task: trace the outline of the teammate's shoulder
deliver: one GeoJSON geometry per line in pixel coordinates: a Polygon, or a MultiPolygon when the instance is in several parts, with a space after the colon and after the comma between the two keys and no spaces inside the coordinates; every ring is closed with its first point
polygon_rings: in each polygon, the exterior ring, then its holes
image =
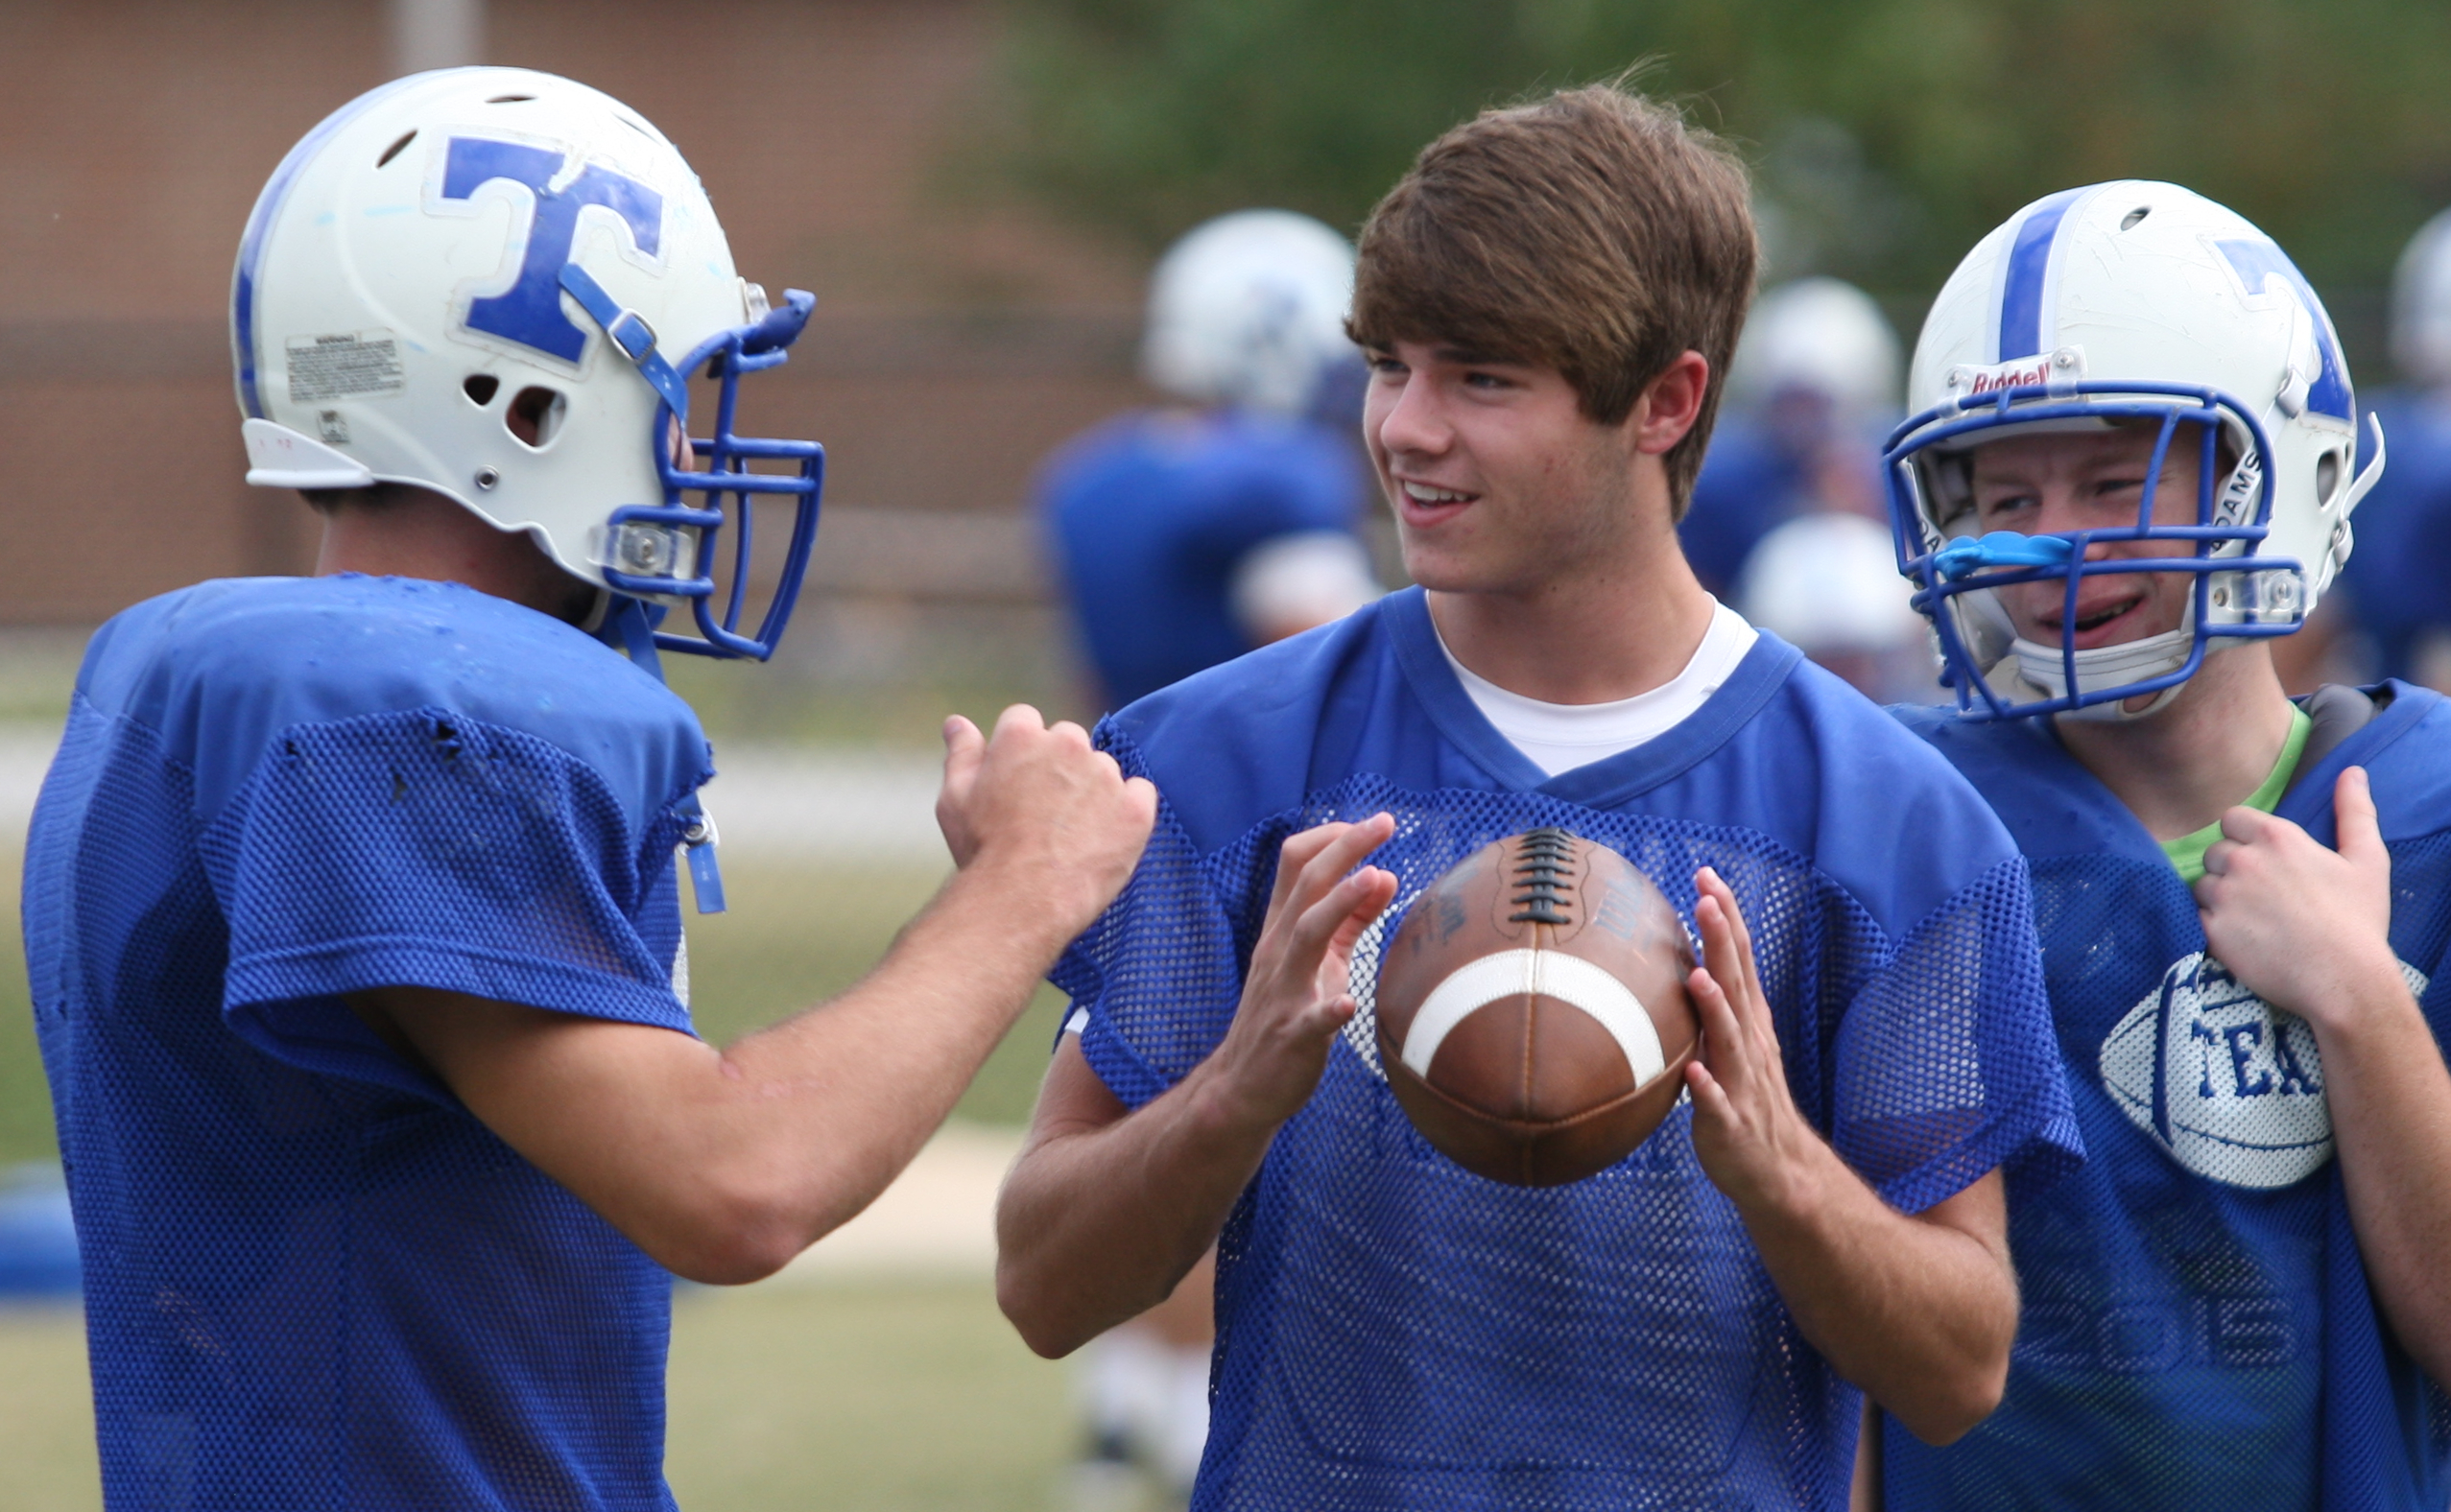
{"type": "Polygon", "coordinates": [[[2394,679],[2368,692],[2379,704],[2373,716],[2303,772],[2294,787],[2327,795],[2341,769],[2353,764],[2367,768],[2386,839],[2408,839],[2451,830],[2451,699],[2433,690],[2394,679]]]}
{"type": "Polygon", "coordinates": [[[207,768],[232,780],[280,730],[382,715],[441,710],[554,744],[627,787],[677,781],[676,765],[704,765],[704,742],[692,710],[663,685],[582,630],[524,606],[453,583],[342,575],[333,578],[223,579],[176,591],[125,610],[98,631],[80,675],[79,692],[100,714],[123,717],[155,730],[167,753],[198,770],[202,802],[207,768]]]}

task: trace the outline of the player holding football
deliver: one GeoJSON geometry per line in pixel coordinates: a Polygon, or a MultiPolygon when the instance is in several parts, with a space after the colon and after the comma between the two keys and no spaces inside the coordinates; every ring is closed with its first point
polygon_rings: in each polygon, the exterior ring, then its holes
{"type": "Polygon", "coordinates": [[[1352,329],[1374,361],[1364,430],[1418,589],[1177,685],[1107,721],[1100,742],[1160,790],[1160,821],[1130,886],[1055,972],[1077,1004],[999,1211],[1001,1301],[1034,1348],[1059,1355],[1154,1300],[1219,1240],[1217,1402],[1197,1507],[1844,1506],[1861,1384],[1918,1431],[1943,1441],[1966,1430],[1996,1400],[2015,1312],[1999,1168],[2063,1163],[2074,1145],[2047,1025],[2022,863],[1977,796],[1872,705],[1711,601],[1677,551],[1675,529],[1751,286],[1755,246],[1742,168],[1663,107],[1604,85],[1482,116],[1431,144],[1362,236],[1352,329]],[[1491,839],[1544,824],[1605,841],[1647,871],[1699,929],[1708,968],[1692,979],[1707,1043],[1692,1099],[1627,1160],[1585,1182],[1541,1191],[1484,1181],[1437,1154],[1407,1122],[1372,1061],[1369,1005],[1377,943],[1422,887],[1491,839]]]}
{"type": "Polygon", "coordinates": [[[2067,191],[2031,204],[1975,247],[1938,297],[1913,360],[1913,411],[1891,448],[1897,529],[1963,707],[1900,712],[1987,795],[2029,859],[2058,1033],[2089,1161],[2076,1176],[2011,1203],[2024,1311],[2002,1409],[1946,1450],[1889,1430],[1883,1477],[1890,1509],[2067,1507],[2410,1509],[2438,1512],[2451,1496],[2451,1299],[2439,1270],[2451,1231],[2451,1078],[2442,1062],[2443,958],[2451,929],[2451,707],[2402,682],[2285,697],[2272,640],[2297,628],[2350,551],[2349,513],[2381,469],[2380,448],[2361,472],[2350,380],[2325,311],[2281,249],[2239,215],[2172,184],[2124,181],[2067,191]]]}
{"type": "Polygon", "coordinates": [[[868,980],[825,1005],[719,1051],[691,1036],[675,852],[690,848],[700,908],[720,906],[699,790],[710,754],[693,715],[656,677],[650,602],[692,607],[699,631],[665,648],[765,657],[783,626],[815,527],[818,448],[733,435],[738,381],[782,360],[812,301],[796,291],[779,311],[739,277],[702,190],[673,146],[619,103],[567,81],[516,69],[460,69],[399,80],[344,106],[292,150],[254,207],[234,276],[232,333],[251,483],[304,488],[326,516],[319,577],[206,582],[128,609],[96,634],[30,834],[24,894],[30,980],[82,1245],[105,1497],[111,1507],[664,1509],[662,1378],[672,1273],[721,1284],[764,1275],[866,1204],[915,1152],[1028,999],[1035,979],[1130,873],[1154,805],[1078,731],[1009,710],[990,741],[954,721],[940,815],[961,869],[868,980]],[[797,511],[780,586],[753,633],[707,576],[719,531],[764,492],[797,511]],[[702,373],[714,405],[694,411],[687,381],[702,373]]]}

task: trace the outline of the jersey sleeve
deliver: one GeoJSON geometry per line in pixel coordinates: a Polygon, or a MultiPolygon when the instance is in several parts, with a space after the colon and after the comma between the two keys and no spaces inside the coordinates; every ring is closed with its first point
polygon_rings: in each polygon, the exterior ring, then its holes
{"type": "Polygon", "coordinates": [[[689,1018],[672,981],[680,927],[674,854],[687,821],[673,810],[694,788],[668,795],[637,834],[628,808],[594,768],[549,742],[435,708],[296,726],[281,733],[202,838],[206,870],[229,929],[224,1015],[231,1029],[259,1051],[304,1069],[376,1082],[424,1097],[448,1096],[380,1045],[339,996],[377,986],[416,985],[567,1013],[689,1031],[689,1018]]]}
{"type": "MultiPolygon", "coordinates": [[[[1111,906],[1059,957],[1048,979],[1071,998],[1084,1059],[1112,1093],[1130,1109],[1152,1100],[1179,1080],[1221,1043],[1239,1003],[1244,959],[1249,949],[1217,887],[1220,865],[1205,865],[1161,790],[1157,819],[1135,873],[1111,906]]],[[[1146,759],[1108,721],[1099,727],[1098,744],[1116,757],[1126,776],[1148,776],[1146,759]]],[[[1255,843],[1248,839],[1221,859],[1224,875],[1249,875],[1255,843]]]]}
{"type": "Polygon", "coordinates": [[[1840,1154],[1893,1206],[1919,1213],[2000,1166],[2020,1182],[2048,1182],[2083,1157],[2051,1018],[2025,862],[2011,857],[1949,897],[1903,936],[1886,961],[1855,991],[1836,1046],[1833,1141],[1840,1154]]]}

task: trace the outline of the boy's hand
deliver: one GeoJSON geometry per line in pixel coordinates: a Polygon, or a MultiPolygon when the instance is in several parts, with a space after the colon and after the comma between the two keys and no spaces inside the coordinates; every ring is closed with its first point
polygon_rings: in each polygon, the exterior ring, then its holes
{"type": "Polygon", "coordinates": [[[1382,814],[1357,823],[1325,823],[1285,840],[1263,930],[1254,949],[1241,1002],[1224,1041],[1200,1070],[1231,1118],[1272,1128],[1297,1112],[1318,1085],[1334,1036],[1357,1010],[1347,982],[1351,953],[1361,934],[1393,899],[1397,879],[1383,868],[1355,866],[1393,834],[1392,816],[1382,814]]]}
{"type": "Polygon", "coordinates": [[[2338,851],[2328,849],[2292,821],[2241,806],[2222,817],[2224,839],[2209,846],[2195,892],[2210,953],[2247,987],[2276,1007],[2303,1017],[2320,1031],[2336,1028],[2339,1015],[2372,993],[2407,992],[2391,941],[2391,866],[2364,768],[2352,767],[2341,773],[2334,793],[2338,851]]]}
{"type": "Polygon", "coordinates": [[[1084,729],[1067,721],[1045,726],[1036,709],[1018,703],[1003,711],[989,739],[960,715],[946,719],[944,780],[936,807],[938,820],[958,868],[1001,873],[1018,884],[1054,929],[1069,939],[1094,922],[1130,878],[1154,824],[1156,791],[1145,778],[1125,779],[1113,758],[1093,748],[1084,729]]]}
{"type": "Polygon", "coordinates": [[[1702,1054],[1685,1068],[1694,1105],[1693,1137],[1697,1154],[1709,1179],[1748,1216],[1766,1206],[1791,1213],[1809,1201],[1836,1157],[1795,1106],[1747,930],[1732,892],[1712,868],[1697,872],[1697,922],[1702,937],[1704,964],[1691,972],[1687,987],[1702,1026],[1702,1054]]]}

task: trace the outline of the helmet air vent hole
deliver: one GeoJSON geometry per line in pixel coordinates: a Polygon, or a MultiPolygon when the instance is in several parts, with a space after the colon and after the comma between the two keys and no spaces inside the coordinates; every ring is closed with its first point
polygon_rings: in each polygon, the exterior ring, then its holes
{"type": "Polygon", "coordinates": [[[2119,228],[2123,231],[2131,229],[2146,219],[2151,212],[2151,205],[2133,207],[2121,221],[2119,228]]]}
{"type": "Polygon", "coordinates": [[[470,401],[480,407],[488,406],[499,389],[499,380],[494,375],[486,373],[473,373],[464,381],[464,392],[470,401]]]}
{"type": "Polygon", "coordinates": [[[380,155],[374,165],[379,169],[387,165],[403,152],[412,142],[417,134],[417,130],[413,129],[393,141],[380,155]]]}
{"type": "Polygon", "coordinates": [[[2319,456],[2316,464],[2316,492],[2319,505],[2329,503],[2339,482],[2342,468],[2340,455],[2337,451],[2327,451],[2319,456]]]}
{"type": "Polygon", "coordinates": [[[542,387],[532,387],[521,390],[513,398],[505,412],[504,424],[512,436],[532,448],[541,449],[551,444],[566,413],[568,401],[560,391],[542,387]]]}
{"type": "Polygon", "coordinates": [[[499,105],[516,103],[526,103],[534,101],[535,97],[530,94],[506,94],[488,98],[485,103],[491,105],[499,105]]]}

